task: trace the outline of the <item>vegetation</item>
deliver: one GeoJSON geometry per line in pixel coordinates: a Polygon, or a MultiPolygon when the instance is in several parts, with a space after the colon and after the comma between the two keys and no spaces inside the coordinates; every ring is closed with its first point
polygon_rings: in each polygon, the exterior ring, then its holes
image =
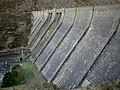
{"type": "Polygon", "coordinates": [[[26,62],[20,65],[23,65],[21,66],[18,64],[14,65],[11,70],[12,71],[7,72],[4,77],[3,79],[3,83],[2,83],[1,87],[8,87],[16,85],[20,85],[21,84],[28,79],[32,77],[34,77],[35,74],[33,73],[36,71],[36,67],[32,64],[28,62],[26,62]],[[31,71],[32,70],[34,71],[31,71]]]}
{"type": "Polygon", "coordinates": [[[28,42],[28,37],[30,33],[31,25],[32,27],[31,18],[31,14],[30,12],[22,13],[18,12],[14,13],[10,12],[12,13],[9,12],[8,14],[7,12],[5,13],[6,12],[2,13],[0,11],[0,43],[1,41],[0,46],[0,50],[6,49],[10,49],[17,48],[22,46],[26,46],[28,42]]]}
{"type": "Polygon", "coordinates": [[[47,83],[46,79],[44,77],[41,73],[38,73],[35,65],[29,62],[26,62],[22,63],[16,63],[13,65],[14,64],[10,64],[10,68],[12,65],[11,72],[6,73],[1,87],[0,90],[2,89],[3,90],[15,90],[13,89],[22,90],[36,90],[36,87],[39,90],[63,90],[65,89],[60,89],[56,86],[51,83],[47,83]]]}
{"type": "Polygon", "coordinates": [[[20,67],[20,65],[18,64],[16,65],[14,65],[11,70],[13,71],[20,67]]]}
{"type": "MultiPolygon", "coordinates": [[[[110,0],[114,2],[113,3],[108,0],[104,1],[106,0],[71,0],[68,2],[69,0],[65,0],[67,1],[67,3],[62,2],[63,0],[1,0],[0,3],[0,50],[6,49],[10,49],[17,48],[22,46],[26,46],[28,41],[28,37],[30,33],[31,25],[31,12],[29,11],[36,10],[51,9],[56,7],[58,8],[63,7],[59,5],[62,5],[66,7],[72,7],[90,5],[100,5],[98,4],[102,3],[101,5],[109,3],[114,4],[119,3],[120,1],[120,0],[110,0]],[[58,1],[59,1],[61,2],[57,2],[58,1]],[[108,1],[110,2],[105,2],[108,1]],[[100,1],[100,3],[98,2],[100,1]],[[59,4],[60,3],[62,4],[59,4]],[[66,5],[67,4],[69,5],[66,5]]],[[[37,72],[36,67],[32,64],[28,62],[22,63],[22,66],[18,65],[20,64],[15,64],[12,68],[10,72],[6,73],[4,78],[3,81],[2,87],[7,87],[17,85],[20,85],[20,86],[20,87],[18,86],[18,90],[20,90],[19,88],[23,87],[21,90],[36,90],[36,88],[39,90],[60,90],[55,85],[51,84],[49,84],[46,82],[39,84],[40,81],[44,82],[40,79],[39,81],[40,76],[37,72]],[[27,86],[26,83],[30,84],[28,85],[30,86],[26,87],[27,86]],[[31,84],[34,80],[35,82],[31,84]],[[35,81],[39,80],[38,81],[38,82],[35,81]],[[21,85],[20,84],[23,84],[21,85]]],[[[117,89],[119,90],[120,86],[120,83],[118,82],[114,82],[112,83],[101,85],[94,87],[90,87],[82,89],[79,90],[112,90],[117,89]]],[[[43,41],[41,45],[45,42],[43,41]]],[[[6,90],[11,90],[7,88],[6,90]]]]}
{"type": "Polygon", "coordinates": [[[11,72],[7,72],[4,77],[3,79],[3,83],[2,83],[1,87],[9,87],[15,85],[16,81],[15,79],[18,75],[17,71],[13,71],[11,72]]]}
{"type": "Polygon", "coordinates": [[[31,1],[33,0],[1,0],[0,3],[0,12],[13,11],[30,11],[32,6],[32,2],[31,1]],[[28,7],[28,5],[29,5],[29,6],[28,7]]]}

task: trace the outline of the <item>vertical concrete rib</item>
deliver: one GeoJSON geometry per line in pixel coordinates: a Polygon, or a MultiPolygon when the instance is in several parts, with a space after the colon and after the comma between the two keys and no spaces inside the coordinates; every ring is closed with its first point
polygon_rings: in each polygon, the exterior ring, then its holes
{"type": "Polygon", "coordinates": [[[34,18],[34,23],[36,20],[37,16],[36,15],[36,11],[32,11],[32,14],[34,18]]]}
{"type": "Polygon", "coordinates": [[[44,14],[44,18],[42,22],[40,24],[32,35],[29,39],[28,47],[29,45],[30,49],[34,43],[41,33],[40,32],[42,31],[40,31],[44,26],[45,28],[45,26],[49,21],[51,17],[51,14],[47,11],[45,11],[44,14]]]}
{"type": "MultiPolygon", "coordinates": [[[[84,84],[85,80],[89,80],[90,83],[91,81],[91,85],[97,85],[95,84],[105,83],[111,81],[117,80],[120,79],[120,70],[119,72],[120,68],[120,60],[119,62],[120,56],[119,58],[120,54],[120,41],[119,43],[120,39],[120,8],[119,10],[120,6],[116,6],[118,5],[115,6],[113,6],[117,8],[111,8],[113,9],[114,9],[114,13],[117,15],[115,16],[117,20],[116,23],[117,26],[116,31],[111,38],[104,48],[103,50],[97,58],[93,65],[92,65],[90,69],[85,76],[82,84],[81,85],[81,86],[85,86],[84,84]]],[[[110,8],[112,7],[108,7],[110,8]]]]}
{"type": "Polygon", "coordinates": [[[32,43],[32,47],[30,48],[31,50],[32,51],[36,46],[39,42],[40,39],[41,41],[41,39],[44,35],[47,29],[45,28],[48,28],[52,21],[54,16],[56,15],[52,13],[51,12],[47,20],[44,24],[40,29],[38,33],[37,33],[35,37],[31,43],[32,43]],[[52,19],[52,20],[51,21],[51,19],[52,19]]]}
{"type": "Polygon", "coordinates": [[[48,30],[49,28],[52,24],[56,16],[56,15],[55,11],[56,13],[55,9],[48,12],[52,14],[52,16],[49,21],[49,23],[46,23],[48,24],[44,26],[46,27],[40,30],[41,32],[40,36],[38,38],[31,48],[31,51],[36,52],[37,52],[38,48],[36,48],[39,44],[42,39],[48,30]],[[35,51],[35,49],[36,49],[36,50],[35,51]]]}
{"type": "MultiPolygon", "coordinates": [[[[116,33],[119,27],[120,24],[120,21],[118,20],[116,22],[114,30],[115,29],[115,31],[106,44],[103,48],[99,55],[97,56],[96,60],[94,62],[91,63],[91,65],[79,85],[81,85],[82,83],[85,79],[90,70],[93,67],[98,58],[101,56],[102,53],[103,53],[104,49],[105,49],[116,33]]],[[[100,75],[96,79],[99,77],[102,79],[98,81],[102,83],[102,81],[105,81],[105,78],[102,77],[100,77],[100,75]],[[102,80],[103,79],[103,80],[102,80]]],[[[107,64],[106,66],[110,67],[107,64]]],[[[98,71],[102,73],[102,71],[98,71]]],[[[104,72],[104,74],[106,73],[104,72]]],[[[106,80],[107,80],[107,77],[106,80]]],[[[106,71],[107,72],[107,71],[106,71]]],[[[104,82],[103,83],[104,83],[104,82]]]]}
{"type": "MultiPolygon", "coordinates": [[[[43,11],[32,11],[32,14],[34,19],[33,26],[35,26],[36,22],[39,20],[39,18],[41,18],[42,19],[43,16],[43,11]],[[39,13],[36,13],[39,12],[39,13]],[[39,14],[39,15],[36,14],[39,14]],[[42,17],[39,17],[42,16],[42,17]],[[39,15],[40,15],[40,16],[39,15]]],[[[33,29],[33,27],[32,28],[33,29]]]]}
{"type": "Polygon", "coordinates": [[[33,23],[33,25],[31,29],[31,33],[29,37],[33,36],[32,35],[35,31],[38,26],[41,22],[43,18],[43,11],[39,11],[39,15],[37,20],[33,23]]]}
{"type": "Polygon", "coordinates": [[[59,22],[61,15],[61,14],[57,12],[57,14],[55,11],[55,16],[54,21],[53,21],[48,29],[45,34],[43,38],[41,38],[41,39],[36,47],[33,49],[31,54],[32,58],[34,58],[36,54],[40,51],[43,46],[46,41],[47,43],[47,41],[51,34],[55,29],[59,22]]]}
{"type": "Polygon", "coordinates": [[[77,8],[77,12],[75,21],[73,27],[70,32],[66,36],[62,42],[54,53],[53,55],[45,66],[43,70],[42,71],[43,75],[46,77],[49,82],[53,80],[56,76],[60,69],[66,61],[68,56],[70,56],[70,55],[79,41],[87,31],[90,25],[89,25],[92,18],[93,7],[89,7],[91,8],[77,8]]]}
{"type": "Polygon", "coordinates": [[[57,23],[56,22],[55,27],[54,25],[52,29],[51,27],[51,31],[53,31],[49,33],[49,30],[47,33],[45,37],[47,40],[42,40],[41,43],[40,43],[42,47],[40,49],[38,53],[34,56],[33,57],[33,62],[34,62],[38,59],[39,55],[43,52],[45,48],[52,39],[57,31],[60,27],[62,24],[64,16],[64,11],[66,10],[62,9],[57,10],[58,13],[60,13],[57,23]]]}
{"type": "Polygon", "coordinates": [[[53,82],[55,84],[60,87],[69,88],[74,88],[78,86],[80,82],[81,82],[93,63],[94,63],[96,59],[102,51],[107,43],[108,43],[111,37],[112,37],[116,30],[116,24],[117,24],[115,16],[116,16],[116,14],[113,10],[115,9],[111,8],[113,9],[106,7],[107,8],[102,7],[104,8],[95,8],[94,15],[92,22],[90,26],[89,30],[81,41],[79,42],[74,51],[70,56],[67,61],[62,68],[53,82]]]}
{"type": "Polygon", "coordinates": [[[62,25],[56,33],[50,42],[44,50],[40,55],[38,59],[35,63],[39,70],[39,72],[46,63],[51,55],[54,51],[61,41],[69,31],[73,25],[73,23],[75,16],[75,8],[71,8],[73,9],[66,9],[65,14],[64,20],[62,25]]]}
{"type": "Polygon", "coordinates": [[[29,37],[31,37],[32,33],[33,33],[37,26],[41,21],[42,20],[38,19],[34,22],[33,21],[33,25],[31,29],[31,33],[29,37]]]}

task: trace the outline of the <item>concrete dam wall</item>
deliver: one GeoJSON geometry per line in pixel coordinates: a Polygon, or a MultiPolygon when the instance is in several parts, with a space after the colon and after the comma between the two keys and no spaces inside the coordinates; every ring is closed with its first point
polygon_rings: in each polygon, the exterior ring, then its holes
{"type": "Polygon", "coordinates": [[[120,80],[120,5],[112,5],[108,6],[85,7],[56,9],[43,11],[33,11],[34,21],[32,29],[31,34],[29,37],[29,41],[28,46],[31,50],[31,59],[33,63],[37,66],[39,72],[42,72],[45,77],[48,81],[48,82],[52,82],[58,86],[64,88],[77,88],[78,86],[82,87],[84,86],[100,84],[116,80],[120,80]]]}

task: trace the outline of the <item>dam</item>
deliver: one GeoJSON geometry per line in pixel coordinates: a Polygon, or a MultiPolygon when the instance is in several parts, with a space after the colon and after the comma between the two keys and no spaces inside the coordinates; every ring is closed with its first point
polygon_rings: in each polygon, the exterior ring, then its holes
{"type": "Polygon", "coordinates": [[[80,87],[85,87],[90,85],[94,85],[106,83],[111,81],[120,80],[120,6],[119,4],[117,5],[95,6],[87,7],[65,8],[49,10],[41,11],[32,11],[32,12],[34,19],[33,26],[31,31],[31,35],[29,37],[28,48],[30,48],[31,52],[31,53],[30,57],[32,62],[37,66],[38,70],[38,72],[42,72],[42,73],[46,79],[59,87],[64,88],[68,88],[68,89],[80,87]]]}

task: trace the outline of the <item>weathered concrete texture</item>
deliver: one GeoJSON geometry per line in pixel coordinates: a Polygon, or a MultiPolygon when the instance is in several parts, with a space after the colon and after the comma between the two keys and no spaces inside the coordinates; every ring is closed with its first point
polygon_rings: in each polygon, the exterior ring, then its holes
{"type": "Polygon", "coordinates": [[[31,36],[32,34],[35,30],[41,21],[43,17],[43,11],[38,11],[34,12],[34,10],[32,13],[34,18],[33,27],[32,25],[31,32],[31,36]]]}
{"type": "MultiPolygon", "coordinates": [[[[89,71],[89,72],[86,77],[87,80],[93,85],[100,84],[98,83],[103,83],[114,80],[120,80],[120,21],[119,23],[119,27],[118,25],[117,31],[110,42],[108,44],[104,50],[98,58],[94,65],[93,66],[89,71]]],[[[118,15],[120,15],[119,13],[118,15]]]]}
{"type": "MultiPolygon", "coordinates": [[[[51,17],[50,22],[48,20],[48,22],[44,24],[44,28],[42,28],[42,31],[45,32],[41,35],[37,35],[39,36],[37,40],[36,39],[31,47],[31,52],[32,50],[31,54],[31,58],[33,62],[35,62],[40,54],[42,52],[49,42],[53,37],[55,33],[56,33],[58,29],[61,25],[63,20],[64,14],[64,9],[58,9],[57,12],[54,8],[53,10],[49,10],[49,13],[53,13],[48,15],[50,16],[51,15],[52,15],[52,19],[51,17]]],[[[40,32],[41,34],[41,30],[40,28],[40,32]]]]}
{"type": "Polygon", "coordinates": [[[42,72],[46,78],[50,81],[51,81],[51,80],[55,75],[63,64],[69,55],[75,47],[78,42],[82,37],[83,35],[86,31],[89,26],[89,24],[91,20],[92,16],[93,9],[92,7],[90,8],[78,8],[77,11],[76,19],[75,20],[74,25],[70,31],[66,36],[59,46],[53,54],[53,55],[49,60],[42,72]],[[54,68],[53,66],[54,64],[54,68]]]}
{"type": "Polygon", "coordinates": [[[37,42],[36,48],[35,46],[31,54],[32,58],[34,58],[37,53],[38,55],[38,53],[41,49],[41,48],[48,39],[50,35],[55,29],[58,24],[61,17],[61,14],[57,12],[52,13],[55,15],[52,15],[51,23],[48,24],[51,25],[47,28],[44,34],[44,36],[43,34],[41,38],[39,38],[39,42],[37,42]]]}
{"type": "MultiPolygon", "coordinates": [[[[48,37],[46,41],[47,42],[43,44],[43,47],[41,44],[41,49],[37,48],[39,49],[38,53],[36,53],[36,61],[35,63],[38,68],[38,71],[42,71],[43,74],[48,81],[48,82],[52,82],[58,86],[60,87],[67,88],[75,88],[79,86],[85,86],[90,84],[93,85],[103,83],[110,81],[119,79],[120,81],[120,70],[119,72],[120,67],[119,64],[120,64],[119,60],[120,52],[120,21],[120,5],[112,5],[110,6],[105,6],[81,8],[77,8],[65,9],[65,14],[62,24],[57,24],[57,28],[53,27],[54,31],[53,30],[52,34],[48,34],[49,29],[43,36],[45,39],[47,35],[48,37]]],[[[38,41],[38,47],[40,44],[39,43],[38,41]]],[[[50,24],[51,22],[47,23],[50,24]]],[[[51,26],[54,25],[53,23],[51,26]]]]}
{"type": "MultiPolygon", "coordinates": [[[[86,77],[85,77],[86,79],[84,81],[86,80],[90,82],[89,84],[94,85],[101,83],[104,83],[115,80],[120,80],[120,73],[119,69],[120,69],[119,63],[120,65],[119,59],[120,53],[119,49],[120,51],[120,41],[119,43],[120,39],[119,41],[120,37],[120,21],[119,19],[118,22],[117,26],[118,25],[116,29],[116,33],[113,36],[113,37],[106,46],[105,48],[98,58],[93,66],[88,72],[86,77]]],[[[120,14],[119,7],[118,8],[117,6],[118,10],[116,8],[116,15],[117,19],[118,19],[120,14]]]]}
{"type": "MultiPolygon", "coordinates": [[[[68,59],[68,60],[60,71],[56,78],[55,77],[54,83],[61,87],[72,88],[76,87],[81,83],[84,78],[84,77],[97,58],[104,48],[105,46],[108,42],[116,30],[118,22],[117,24],[116,19],[117,21],[116,16],[117,11],[112,9],[108,7],[106,9],[106,7],[104,8],[95,8],[93,16],[93,19],[90,27],[88,31],[84,37],[79,43],[72,54],[70,56],[68,59]]],[[[115,7],[114,9],[116,9],[115,7]]]]}
{"type": "Polygon", "coordinates": [[[40,71],[49,59],[52,54],[57,47],[65,36],[70,30],[73,24],[73,23],[75,16],[75,8],[72,9],[68,9],[65,11],[65,15],[64,20],[61,26],[56,33],[52,39],[44,50],[40,55],[38,59],[35,63],[40,71]]]}
{"type": "Polygon", "coordinates": [[[40,33],[40,30],[44,25],[47,21],[49,19],[50,15],[48,15],[48,11],[44,11],[43,20],[42,18],[41,24],[40,22],[36,28],[35,28],[34,32],[29,39],[28,46],[31,48],[34,43],[32,42],[35,41],[35,38],[38,33],[39,31],[40,33]]]}
{"type": "Polygon", "coordinates": [[[64,16],[64,9],[60,9],[56,11],[58,14],[58,19],[56,19],[56,20],[49,29],[46,34],[43,38],[39,44],[40,45],[40,49],[35,56],[33,54],[32,57],[33,55],[33,60],[36,61],[38,57],[43,51],[53,37],[59,28],[62,24],[64,16]],[[36,58],[35,59],[35,57],[36,57],[36,58]]]}
{"type": "Polygon", "coordinates": [[[31,48],[32,52],[33,51],[31,55],[33,56],[31,57],[34,57],[40,49],[39,50],[40,46],[40,43],[45,35],[46,35],[47,32],[53,23],[57,16],[55,9],[51,11],[48,12],[52,14],[52,16],[49,22],[45,27],[44,29],[43,27],[43,32],[41,32],[41,34],[38,38],[34,44],[34,47],[31,48]]]}
{"type": "Polygon", "coordinates": [[[38,52],[38,48],[40,47],[36,48],[39,44],[39,41],[40,43],[42,39],[48,30],[49,28],[52,24],[55,18],[56,14],[55,15],[55,10],[51,10],[53,11],[49,11],[50,15],[50,17],[49,17],[47,22],[44,24],[43,28],[40,29],[40,34],[37,39],[33,46],[31,47],[31,51],[36,52],[38,52]]]}
{"type": "Polygon", "coordinates": [[[34,22],[33,23],[33,27],[36,23],[37,19],[41,18],[42,20],[43,15],[43,11],[32,11],[33,18],[34,22]]]}

